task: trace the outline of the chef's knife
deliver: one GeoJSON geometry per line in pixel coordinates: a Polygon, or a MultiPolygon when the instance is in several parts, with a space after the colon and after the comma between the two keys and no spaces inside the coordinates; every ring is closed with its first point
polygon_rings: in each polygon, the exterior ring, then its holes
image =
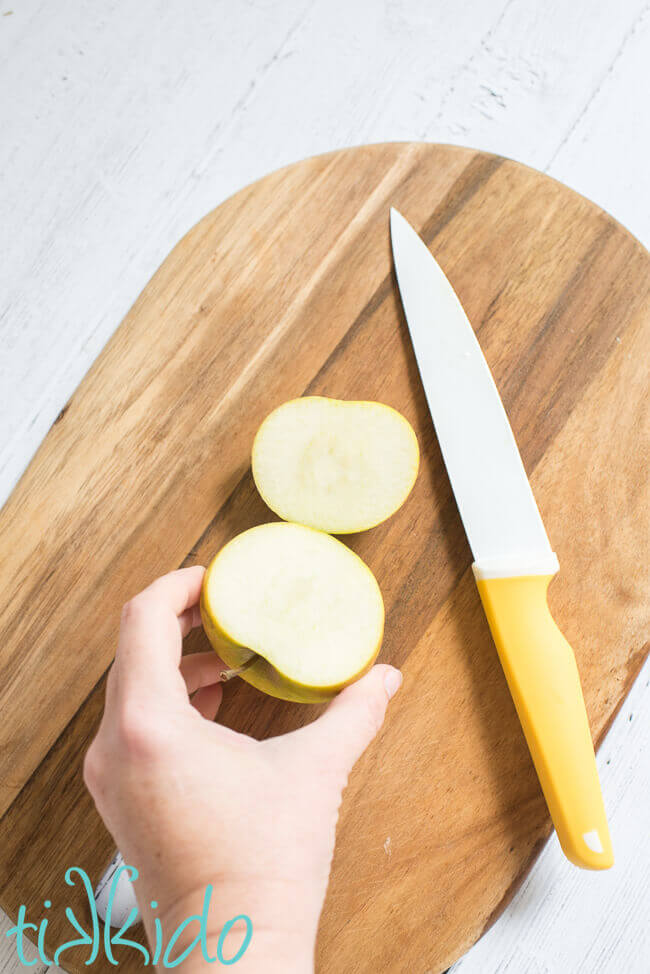
{"type": "Polygon", "coordinates": [[[571,862],[586,869],[608,869],[613,863],[613,854],[585,706],[573,651],[551,617],[547,602],[547,588],[559,565],[549,543],[509,422],[476,336],[449,281],[418,234],[395,209],[391,209],[391,235],[394,261],[402,302],[424,389],[451,484],[474,558],[473,570],[483,606],[562,850],[571,862]]]}

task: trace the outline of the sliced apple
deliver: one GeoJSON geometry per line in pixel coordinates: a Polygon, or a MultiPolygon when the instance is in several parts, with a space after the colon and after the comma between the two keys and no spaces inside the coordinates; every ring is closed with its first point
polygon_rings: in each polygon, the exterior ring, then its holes
{"type": "Polygon", "coordinates": [[[230,668],[245,667],[239,675],[258,689],[277,697],[302,702],[325,701],[363,674],[374,662],[382,642],[384,614],[381,592],[372,572],[356,554],[332,536],[298,524],[275,522],[254,527],[236,536],[220,550],[207,569],[201,596],[201,618],[211,644],[230,668]]]}
{"type": "Polygon", "coordinates": [[[412,488],[418,472],[419,454],[417,439],[409,422],[397,411],[381,403],[336,400],[322,397],[307,397],[289,401],[273,411],[259,427],[252,449],[252,473],[259,492],[269,507],[281,518],[334,534],[347,534],[368,529],[384,521],[402,505],[412,488]]]}

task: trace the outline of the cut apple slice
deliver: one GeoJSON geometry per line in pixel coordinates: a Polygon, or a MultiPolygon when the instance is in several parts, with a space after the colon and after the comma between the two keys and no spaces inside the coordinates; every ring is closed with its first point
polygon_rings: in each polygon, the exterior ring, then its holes
{"type": "Polygon", "coordinates": [[[252,453],[252,472],[257,487],[266,504],[281,518],[334,534],[347,534],[368,529],[384,521],[402,505],[414,484],[419,466],[419,450],[416,436],[409,422],[397,411],[381,403],[348,401],[317,397],[306,397],[289,401],[276,409],[264,420],[255,437],[252,453]]]}
{"type": "Polygon", "coordinates": [[[211,644],[230,668],[241,669],[241,677],[262,691],[287,700],[314,702],[327,700],[370,668],[379,651],[383,634],[384,610],[381,592],[372,572],[356,554],[332,536],[298,524],[275,522],[248,529],[226,544],[208,566],[202,590],[201,609],[203,624],[211,644]]]}

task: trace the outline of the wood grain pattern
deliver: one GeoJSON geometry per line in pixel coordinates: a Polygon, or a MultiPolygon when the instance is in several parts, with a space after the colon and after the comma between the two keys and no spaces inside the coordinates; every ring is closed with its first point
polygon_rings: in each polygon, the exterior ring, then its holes
{"type": "MultiPolygon", "coordinates": [[[[594,737],[600,740],[647,653],[641,546],[647,538],[647,409],[645,352],[650,314],[647,252],[600,209],[546,177],[501,158],[443,145],[397,144],[354,149],[305,161],[267,177],[228,200],[188,233],[158,271],[59,418],[0,515],[4,559],[0,567],[0,706],[4,715],[0,741],[0,902],[12,916],[22,902],[40,917],[44,896],[52,896],[51,943],[67,939],[67,924],[56,902],[74,905],[63,878],[66,867],[78,864],[97,876],[112,845],[82,787],[80,761],[102,711],[102,677],[112,657],[120,605],[153,577],[182,563],[203,562],[234,532],[271,518],[252,486],[248,458],[254,430],[273,405],[304,392],[384,401],[403,411],[416,427],[423,454],[422,471],[409,502],[387,523],[350,541],[380,579],[388,613],[382,658],[404,667],[405,685],[379,739],[354,772],[343,804],[334,869],[319,940],[320,969],[350,972],[403,969],[439,971],[451,964],[497,914],[549,833],[548,817],[469,572],[471,558],[439,453],[402,316],[391,267],[387,215],[393,204],[421,231],[461,296],[495,376],[563,571],[550,590],[551,607],[576,651],[594,737]]],[[[241,682],[228,693],[220,720],[261,737],[304,723],[318,711],[270,700],[241,682]]],[[[204,645],[199,634],[188,641],[190,650],[204,645]]],[[[82,955],[62,966],[81,970],[82,955]]]]}

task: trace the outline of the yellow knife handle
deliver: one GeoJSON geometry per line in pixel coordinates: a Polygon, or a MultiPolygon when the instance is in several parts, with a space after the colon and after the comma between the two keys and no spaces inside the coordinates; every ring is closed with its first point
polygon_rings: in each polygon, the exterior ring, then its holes
{"type": "Polygon", "coordinates": [[[572,864],[589,869],[606,869],[613,865],[613,852],[596,765],[593,745],[574,653],[552,618],[547,601],[547,590],[553,574],[481,578],[476,571],[479,593],[535,767],[563,851],[572,864]]]}

